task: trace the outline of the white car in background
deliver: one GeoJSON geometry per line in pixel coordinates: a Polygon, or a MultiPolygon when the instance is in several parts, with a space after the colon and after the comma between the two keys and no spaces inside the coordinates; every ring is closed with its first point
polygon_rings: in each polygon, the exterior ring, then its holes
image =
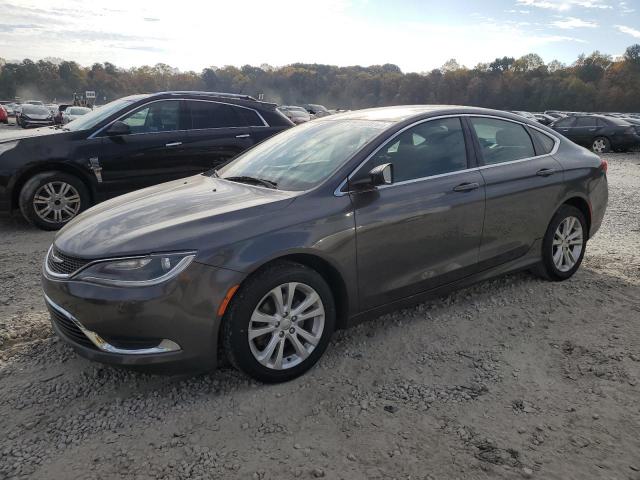
{"type": "Polygon", "coordinates": [[[62,124],[66,124],[74,120],[79,117],[91,112],[91,108],[76,106],[70,106],[65,109],[62,113],[62,124]]]}
{"type": "Polygon", "coordinates": [[[295,124],[297,125],[309,121],[311,117],[307,110],[303,107],[295,106],[284,105],[277,108],[281,112],[295,124]]]}

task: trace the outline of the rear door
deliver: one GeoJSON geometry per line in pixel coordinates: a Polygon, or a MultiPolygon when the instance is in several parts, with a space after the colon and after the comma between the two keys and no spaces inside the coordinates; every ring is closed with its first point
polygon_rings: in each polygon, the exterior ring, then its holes
{"type": "Polygon", "coordinates": [[[544,234],[564,189],[562,167],[552,156],[557,140],[546,134],[517,122],[492,117],[472,116],[467,119],[474,135],[481,165],[479,170],[484,180],[486,192],[485,221],[479,256],[480,267],[484,269],[508,262],[526,254],[544,234]]]}
{"type": "Polygon", "coordinates": [[[100,190],[107,196],[114,196],[130,191],[183,177],[190,173],[183,168],[189,155],[183,145],[186,135],[186,118],[183,100],[157,100],[141,106],[125,116],[121,121],[129,126],[131,134],[116,136],[107,136],[103,134],[102,148],[89,160],[102,168],[100,190]]]}
{"type": "Polygon", "coordinates": [[[189,157],[187,166],[193,174],[220,167],[254,144],[251,130],[242,112],[243,108],[238,106],[214,101],[190,99],[186,101],[191,120],[191,124],[185,145],[189,157]]]}
{"type": "Polygon", "coordinates": [[[598,127],[598,118],[591,116],[582,116],[576,118],[576,122],[572,128],[572,139],[574,142],[584,146],[591,146],[592,140],[597,134],[598,130],[602,127],[598,127]]]}
{"type": "Polygon", "coordinates": [[[425,121],[400,133],[385,144],[354,175],[355,180],[380,164],[392,163],[394,173],[394,183],[366,191],[350,190],[355,214],[357,249],[358,285],[361,308],[368,309],[449,283],[471,274],[476,270],[484,216],[484,181],[477,169],[469,168],[469,150],[460,118],[449,117],[425,121]]]}

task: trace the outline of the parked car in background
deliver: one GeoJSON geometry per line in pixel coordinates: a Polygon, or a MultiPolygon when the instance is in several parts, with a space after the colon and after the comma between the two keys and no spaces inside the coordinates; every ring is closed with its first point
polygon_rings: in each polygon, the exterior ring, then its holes
{"type": "Polygon", "coordinates": [[[543,112],[544,114],[552,117],[556,119],[559,119],[567,116],[565,113],[553,110],[547,110],[543,112]]]}
{"type": "Polygon", "coordinates": [[[24,104],[21,109],[19,117],[17,117],[17,123],[23,128],[42,126],[48,126],[54,124],[53,116],[49,109],[43,106],[31,104],[24,104]]]}
{"type": "Polygon", "coordinates": [[[303,123],[312,119],[309,113],[305,108],[297,106],[292,106],[284,105],[277,108],[295,124],[303,123]]]}
{"type": "Polygon", "coordinates": [[[543,113],[534,113],[534,115],[537,121],[542,124],[547,126],[557,120],[557,118],[551,116],[543,113]]]}
{"type": "Polygon", "coordinates": [[[519,115],[530,120],[537,121],[537,119],[532,113],[524,111],[511,111],[511,113],[513,113],[517,115],[519,115]]]}
{"type": "Polygon", "coordinates": [[[55,332],[82,355],[101,362],[120,364],[179,364],[201,370],[215,367],[219,345],[235,367],[263,382],[284,382],[302,374],[318,362],[336,329],[501,274],[529,268],[550,281],[568,280],[579,268],[589,240],[599,229],[607,206],[607,163],[536,122],[504,112],[477,108],[430,106],[402,106],[351,112],[309,122],[269,139],[214,172],[153,187],[114,199],[83,214],[57,234],[44,262],[42,284],[55,332]]]}
{"type": "Polygon", "coordinates": [[[71,106],[67,108],[62,112],[62,124],[66,124],[92,111],[91,109],[86,107],[71,106]]]}
{"type": "Polygon", "coordinates": [[[29,105],[44,106],[44,104],[42,101],[31,100],[24,102],[25,105],[29,105]]]}
{"type": "Polygon", "coordinates": [[[8,124],[8,120],[9,118],[8,113],[4,105],[0,105],[0,123],[8,124]]]}
{"type": "MultiPolygon", "coordinates": [[[[19,208],[27,220],[41,228],[49,230],[58,229],[91,205],[123,193],[217,168],[251,146],[293,125],[273,104],[258,101],[246,95],[199,92],[163,92],[155,94],[134,95],[117,100],[82,116],[61,128],[40,129],[0,139],[0,211],[12,211],[19,208]]],[[[28,109],[44,108],[26,105],[21,121],[28,109]]]]}
{"type": "Polygon", "coordinates": [[[331,112],[327,108],[322,105],[314,104],[307,104],[303,106],[313,118],[319,118],[331,115],[331,112]]]}
{"type": "Polygon", "coordinates": [[[604,153],[612,151],[625,151],[640,144],[640,137],[634,127],[628,121],[614,117],[608,117],[601,115],[577,115],[560,119],[550,125],[551,128],[578,144],[589,148],[596,153],[604,153]]]}
{"type": "Polygon", "coordinates": [[[54,115],[54,120],[55,124],[62,124],[63,120],[62,119],[64,111],[69,107],[74,106],[70,104],[60,104],[57,111],[54,115]]]}

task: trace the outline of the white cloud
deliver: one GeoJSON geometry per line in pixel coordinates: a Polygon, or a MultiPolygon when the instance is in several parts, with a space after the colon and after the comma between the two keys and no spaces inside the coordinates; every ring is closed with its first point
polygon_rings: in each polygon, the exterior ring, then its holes
{"type": "Polygon", "coordinates": [[[562,20],[558,20],[551,23],[552,26],[563,29],[586,28],[594,28],[599,27],[597,23],[593,21],[587,21],[574,17],[568,17],[562,20]]]}
{"type": "Polygon", "coordinates": [[[630,6],[627,1],[620,1],[619,4],[619,8],[621,12],[626,14],[635,12],[635,9],[630,6]]]}
{"type": "Polygon", "coordinates": [[[517,5],[530,7],[534,7],[562,12],[568,11],[575,7],[603,9],[610,9],[613,7],[603,0],[517,0],[517,5]]]}
{"type": "Polygon", "coordinates": [[[636,38],[640,38],[640,30],[635,29],[631,27],[620,25],[616,25],[616,28],[621,32],[632,36],[636,38]]]}

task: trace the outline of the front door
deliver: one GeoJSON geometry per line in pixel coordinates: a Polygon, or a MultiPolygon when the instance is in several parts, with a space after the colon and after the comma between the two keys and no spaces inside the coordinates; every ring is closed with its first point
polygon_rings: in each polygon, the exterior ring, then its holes
{"type": "Polygon", "coordinates": [[[190,175],[191,171],[186,167],[188,154],[184,144],[186,135],[184,106],[181,100],[163,100],[149,103],[140,107],[121,120],[130,127],[130,134],[104,137],[101,150],[94,159],[102,169],[101,173],[102,179],[99,189],[105,192],[105,196],[112,196],[190,175]]]}
{"type": "Polygon", "coordinates": [[[408,129],[391,139],[354,175],[354,179],[364,176],[377,165],[391,162],[394,172],[394,183],[370,190],[358,192],[350,187],[355,216],[360,306],[365,310],[449,283],[471,274],[476,268],[484,218],[484,181],[478,170],[469,170],[465,138],[460,118],[453,117],[426,121],[408,129]]]}

